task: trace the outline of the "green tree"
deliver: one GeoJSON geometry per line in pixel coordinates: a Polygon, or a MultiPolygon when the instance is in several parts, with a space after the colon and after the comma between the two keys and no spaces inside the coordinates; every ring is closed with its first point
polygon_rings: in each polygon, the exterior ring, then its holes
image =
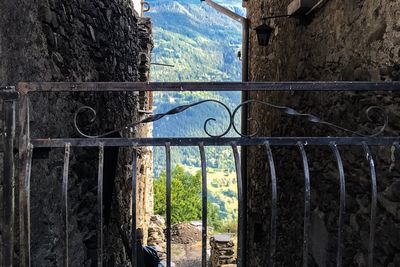
{"type": "MultiPolygon", "coordinates": [[[[202,201],[201,194],[202,190],[201,185],[201,176],[200,172],[193,175],[185,171],[182,166],[177,165],[171,172],[172,179],[171,184],[172,188],[171,193],[171,220],[173,224],[183,222],[194,220],[201,220],[202,214],[202,201]]],[[[161,215],[165,215],[166,211],[166,176],[165,172],[162,172],[159,179],[154,181],[154,205],[155,213],[161,215]]],[[[209,202],[207,203],[208,214],[208,223],[215,228],[218,224],[218,212],[216,207],[209,202]]]]}

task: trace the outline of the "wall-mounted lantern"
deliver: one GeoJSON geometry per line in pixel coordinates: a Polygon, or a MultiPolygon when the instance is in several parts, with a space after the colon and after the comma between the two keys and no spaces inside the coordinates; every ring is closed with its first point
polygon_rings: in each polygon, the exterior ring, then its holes
{"type": "Polygon", "coordinates": [[[261,46],[267,46],[269,42],[271,35],[274,30],[275,29],[271,27],[266,24],[266,19],[263,19],[263,24],[255,28],[256,34],[257,34],[258,44],[261,46]]]}
{"type": "Polygon", "coordinates": [[[287,15],[278,15],[276,16],[271,16],[262,18],[263,22],[262,24],[254,29],[256,32],[259,46],[264,46],[264,47],[268,45],[270,38],[274,30],[275,29],[271,27],[265,22],[269,19],[278,18],[288,18],[291,16],[287,15]]]}
{"type": "MultiPolygon", "coordinates": [[[[308,15],[320,6],[325,1],[311,0],[293,0],[288,7],[288,14],[284,15],[271,16],[262,18],[263,22],[262,24],[254,29],[256,32],[259,45],[264,47],[268,45],[271,35],[275,29],[271,27],[265,22],[269,19],[280,18],[302,18],[300,17],[308,15]]],[[[261,4],[261,11],[264,15],[264,0],[261,4]]]]}

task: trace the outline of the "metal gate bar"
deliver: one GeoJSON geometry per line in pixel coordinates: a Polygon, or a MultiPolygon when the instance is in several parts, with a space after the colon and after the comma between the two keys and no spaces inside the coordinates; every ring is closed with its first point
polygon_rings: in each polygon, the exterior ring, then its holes
{"type": "Polygon", "coordinates": [[[372,196],[371,194],[370,227],[369,244],[368,249],[368,265],[369,267],[373,267],[374,265],[374,254],[373,256],[374,248],[375,233],[376,223],[376,219],[377,197],[377,181],[375,165],[373,157],[371,152],[367,144],[364,141],[363,146],[366,154],[366,158],[369,164],[371,180],[371,188],[372,196]]]}
{"type": "Polygon", "coordinates": [[[308,160],[304,146],[304,144],[298,141],[298,148],[299,148],[303,164],[304,172],[304,213],[303,246],[303,267],[308,267],[309,244],[309,235],[311,223],[310,217],[311,213],[311,187],[310,174],[309,169],[308,160]]]}
{"type": "Polygon", "coordinates": [[[165,146],[166,160],[166,237],[167,259],[167,267],[171,267],[171,179],[171,155],[170,148],[171,144],[166,142],[165,146]]]}
{"type": "Polygon", "coordinates": [[[363,142],[367,142],[368,145],[377,146],[392,145],[400,141],[400,137],[383,137],[379,138],[359,137],[275,137],[256,137],[252,138],[119,138],[79,139],[81,138],[73,139],[32,139],[31,142],[35,147],[40,148],[50,147],[48,148],[64,147],[65,143],[71,143],[71,146],[78,147],[98,147],[100,143],[103,143],[105,147],[138,146],[165,146],[166,143],[170,143],[171,146],[197,146],[202,143],[206,146],[230,146],[235,143],[238,146],[261,146],[268,142],[269,142],[271,146],[296,146],[300,142],[312,146],[329,146],[332,142],[338,145],[343,145],[360,146],[363,142]]]}
{"type": "MultiPolygon", "coordinates": [[[[273,267],[275,266],[276,244],[277,229],[276,231],[277,223],[277,197],[278,199],[277,190],[277,180],[274,160],[272,151],[269,142],[265,142],[265,146],[267,158],[269,165],[271,181],[271,210],[270,233],[270,245],[269,262],[268,266],[273,267]]],[[[266,174],[266,184],[268,184],[268,177],[266,174]]]]}
{"type": "Polygon", "coordinates": [[[97,232],[97,248],[98,266],[103,266],[104,243],[103,238],[103,180],[104,158],[104,147],[103,143],[100,143],[99,148],[99,160],[98,171],[97,194],[97,199],[98,204],[97,208],[98,212],[98,217],[99,222],[97,232]]]}
{"type": "Polygon", "coordinates": [[[31,240],[31,230],[30,207],[30,190],[31,174],[31,170],[33,151],[34,146],[32,144],[28,144],[26,156],[24,184],[24,186],[20,192],[22,201],[22,205],[21,218],[19,218],[24,220],[21,222],[22,230],[20,234],[22,239],[27,241],[25,243],[21,243],[21,246],[24,252],[24,256],[23,261],[21,265],[27,266],[31,266],[31,252],[30,248],[31,240]]]}
{"type": "Polygon", "coordinates": [[[241,163],[237,145],[235,142],[232,146],[233,154],[235,163],[235,167],[237,179],[238,205],[238,225],[237,229],[238,233],[237,241],[238,239],[237,258],[237,267],[242,267],[246,264],[243,261],[246,251],[244,250],[245,244],[244,235],[246,230],[246,226],[244,223],[245,216],[243,212],[245,204],[243,200],[243,183],[241,169],[241,163]]]}
{"type": "Polygon", "coordinates": [[[138,267],[138,260],[136,256],[138,247],[137,240],[137,218],[136,213],[137,205],[136,201],[137,191],[137,150],[138,149],[134,148],[132,154],[132,200],[131,198],[132,205],[131,209],[132,217],[132,223],[131,230],[132,240],[131,259],[132,267],[138,267]]]}
{"type": "Polygon", "coordinates": [[[72,146],[68,143],[65,145],[64,158],[63,176],[62,183],[62,191],[63,207],[65,219],[64,223],[65,235],[65,267],[69,266],[69,227],[68,200],[68,185],[69,173],[70,151],[70,147],[72,146]]]}
{"type": "Polygon", "coordinates": [[[380,82],[359,82],[337,81],[321,81],[315,82],[311,81],[305,82],[221,82],[59,82],[19,83],[17,86],[17,91],[23,94],[30,92],[83,92],[88,91],[92,92],[107,91],[112,92],[125,91],[337,91],[398,91],[400,87],[400,81],[380,82]]]}
{"type": "Polygon", "coordinates": [[[202,188],[202,267],[207,267],[207,237],[208,233],[207,226],[207,204],[208,200],[207,183],[207,165],[205,153],[204,144],[200,142],[199,147],[201,162],[201,166],[202,188]]]}
{"type": "Polygon", "coordinates": [[[344,169],[342,159],[336,143],[331,143],[331,148],[334,154],[336,160],[339,173],[340,193],[340,205],[339,209],[338,230],[337,253],[337,260],[336,258],[337,263],[336,265],[337,267],[341,267],[342,266],[343,240],[343,231],[345,211],[345,203],[346,195],[345,180],[344,169]]]}

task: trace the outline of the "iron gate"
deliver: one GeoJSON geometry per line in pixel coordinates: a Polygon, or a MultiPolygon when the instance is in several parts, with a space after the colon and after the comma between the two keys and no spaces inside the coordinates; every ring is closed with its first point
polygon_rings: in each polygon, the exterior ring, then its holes
{"type": "MultiPolygon", "coordinates": [[[[271,206],[269,266],[274,266],[277,246],[277,179],[273,154],[271,147],[296,146],[302,159],[304,178],[303,266],[308,266],[311,201],[311,189],[309,164],[305,146],[329,146],[336,160],[340,184],[340,203],[338,224],[337,259],[337,266],[342,266],[344,215],[346,211],[345,187],[345,174],[339,146],[358,146],[363,148],[369,166],[372,193],[370,215],[368,258],[368,266],[374,266],[374,244],[377,202],[377,180],[374,159],[369,146],[393,146],[400,151],[399,136],[385,137],[378,137],[388,124],[387,116],[383,116],[383,121],[378,130],[370,135],[364,135],[323,120],[314,115],[301,113],[291,108],[253,100],[248,100],[232,111],[220,101],[210,99],[187,105],[180,106],[162,114],[151,115],[135,124],[152,122],[181,112],[206,102],[212,102],[222,105],[228,113],[230,118],[228,129],[220,135],[212,135],[208,130],[208,124],[213,118],[205,121],[204,130],[210,137],[182,138],[105,138],[109,133],[93,136],[84,133],[77,124],[79,113],[85,109],[95,113],[91,107],[82,107],[75,115],[75,128],[82,138],[42,139],[29,139],[29,111],[28,106],[29,94],[35,93],[58,92],[143,91],[319,91],[400,91],[400,82],[375,83],[353,82],[304,82],[292,83],[281,83],[19,83],[16,89],[9,87],[0,90],[0,95],[4,101],[3,107],[5,124],[3,137],[4,141],[4,203],[3,258],[4,266],[12,266],[14,223],[14,202],[18,203],[20,251],[21,266],[30,266],[30,178],[33,150],[37,148],[64,148],[64,161],[62,193],[65,228],[65,265],[68,266],[68,174],[71,149],[75,147],[98,147],[98,185],[97,208],[99,213],[97,249],[98,253],[98,267],[103,265],[103,197],[102,193],[104,158],[104,147],[134,147],[132,158],[132,222],[131,226],[132,244],[136,244],[136,223],[137,149],[146,146],[160,146],[165,148],[166,160],[166,211],[167,267],[171,265],[171,146],[197,146],[201,157],[202,195],[202,267],[207,266],[206,250],[207,236],[207,179],[205,147],[212,146],[231,146],[234,156],[238,190],[238,237],[237,266],[245,266],[246,240],[246,222],[243,174],[241,170],[241,159],[239,147],[262,146],[270,169],[271,187],[271,206]],[[302,117],[311,122],[320,124],[350,133],[353,137],[258,137],[241,133],[235,122],[235,117],[242,107],[255,102],[265,105],[291,116],[302,117]],[[19,189],[19,200],[14,201],[14,180],[19,189]],[[15,141],[15,131],[16,111],[18,115],[18,139],[15,141]],[[18,142],[19,153],[15,160],[13,143],[18,142]],[[240,137],[226,137],[231,130],[235,131],[240,137]],[[15,167],[14,161],[18,161],[18,168],[15,167]],[[18,170],[18,175],[14,175],[14,169],[18,170]]],[[[385,113],[381,107],[372,107],[369,111],[375,110],[385,113]]],[[[137,255],[137,247],[132,245],[132,255],[137,255]]],[[[136,267],[137,257],[132,257],[132,265],[136,267]]],[[[117,132],[124,129],[118,129],[112,132],[117,132]]]]}

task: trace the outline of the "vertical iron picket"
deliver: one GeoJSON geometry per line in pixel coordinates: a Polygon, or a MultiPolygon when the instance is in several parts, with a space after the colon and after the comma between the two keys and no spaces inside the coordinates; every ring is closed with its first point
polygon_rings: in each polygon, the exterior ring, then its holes
{"type": "Polygon", "coordinates": [[[237,177],[238,197],[238,237],[237,260],[237,266],[242,267],[246,265],[243,261],[245,252],[243,248],[245,245],[244,234],[246,230],[244,222],[244,215],[243,213],[245,204],[243,200],[243,183],[241,171],[241,163],[237,145],[235,144],[231,145],[235,161],[235,168],[237,177]]]}
{"type": "Polygon", "coordinates": [[[201,159],[202,182],[202,267],[207,267],[207,172],[206,167],[207,167],[205,154],[204,145],[205,144],[201,143],[200,142],[199,147],[201,159]]]}
{"type": "Polygon", "coordinates": [[[165,145],[166,151],[166,225],[166,231],[167,251],[167,267],[171,267],[171,160],[170,143],[166,143],[165,145]]]}
{"type": "Polygon", "coordinates": [[[99,221],[99,223],[97,231],[97,263],[99,267],[103,266],[103,245],[104,247],[103,240],[103,181],[104,159],[104,145],[102,142],[99,146],[99,155],[98,172],[98,176],[97,205],[99,221]]]}
{"type": "Polygon", "coordinates": [[[136,215],[137,209],[136,211],[137,205],[136,201],[137,193],[137,152],[136,148],[134,148],[132,154],[132,201],[131,199],[132,204],[131,208],[132,216],[131,232],[132,238],[132,252],[131,250],[132,256],[132,267],[138,267],[137,262],[138,264],[137,241],[137,225],[136,219],[137,221],[136,215]]]}
{"type": "Polygon", "coordinates": [[[311,186],[309,168],[308,160],[304,145],[302,142],[298,142],[298,148],[299,148],[303,164],[304,174],[304,213],[303,248],[303,267],[308,267],[309,243],[310,222],[311,204],[311,186]]]}
{"type": "Polygon", "coordinates": [[[24,187],[23,193],[24,203],[23,211],[24,215],[23,230],[25,234],[26,240],[26,244],[22,244],[26,249],[26,263],[28,267],[31,266],[31,247],[30,249],[31,241],[31,230],[30,207],[30,190],[31,174],[31,170],[33,151],[34,148],[32,144],[28,144],[26,156],[25,168],[24,187]]]}
{"type": "MultiPolygon", "coordinates": [[[[276,241],[277,231],[277,182],[275,166],[272,151],[269,143],[267,142],[265,145],[267,157],[269,165],[270,172],[271,178],[271,213],[270,232],[271,230],[270,237],[270,246],[269,267],[275,267],[276,244],[277,240],[276,241]]],[[[267,182],[268,185],[268,181],[267,182]]]]}
{"type": "Polygon", "coordinates": [[[64,216],[65,238],[65,266],[68,266],[69,262],[69,230],[68,209],[68,177],[69,171],[70,153],[70,149],[71,145],[72,144],[68,143],[65,145],[64,158],[63,174],[62,187],[62,193],[64,216]]]}
{"type": "Polygon", "coordinates": [[[371,182],[371,201],[370,228],[370,232],[368,250],[368,265],[369,267],[373,267],[374,265],[374,246],[375,236],[376,220],[377,198],[377,179],[376,174],[375,163],[371,152],[369,147],[367,143],[363,142],[363,146],[369,166],[370,170],[371,182]]]}
{"type": "Polygon", "coordinates": [[[338,230],[337,253],[337,261],[336,265],[337,267],[341,267],[342,265],[343,253],[343,249],[344,243],[343,245],[344,224],[344,220],[346,205],[345,206],[346,197],[346,193],[345,176],[343,164],[341,156],[336,143],[331,143],[331,145],[330,146],[334,154],[336,160],[339,173],[340,191],[340,204],[339,211],[338,230]]]}

